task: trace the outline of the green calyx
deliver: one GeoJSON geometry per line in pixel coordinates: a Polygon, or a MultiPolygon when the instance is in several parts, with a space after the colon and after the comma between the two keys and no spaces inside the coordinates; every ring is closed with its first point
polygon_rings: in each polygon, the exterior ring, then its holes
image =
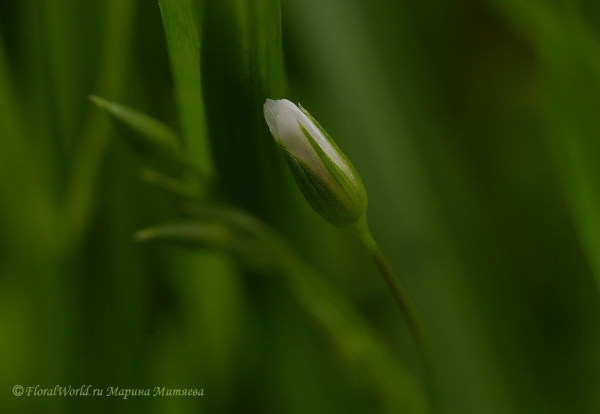
{"type": "Polygon", "coordinates": [[[349,161],[318,123],[305,110],[301,108],[311,119],[338,152],[346,163],[353,175],[351,176],[331,160],[306,129],[300,124],[301,129],[330,176],[324,176],[315,172],[303,161],[293,155],[281,144],[281,147],[296,183],[309,203],[325,220],[338,227],[351,227],[365,215],[367,207],[367,195],[363,184],[355,170],[349,161]]]}
{"type": "Polygon", "coordinates": [[[335,226],[354,229],[365,220],[367,205],[367,197],[365,188],[358,174],[351,163],[319,123],[302,107],[284,99],[275,101],[268,98],[264,105],[265,119],[276,142],[283,152],[296,183],[311,206],[326,220],[335,226]]]}

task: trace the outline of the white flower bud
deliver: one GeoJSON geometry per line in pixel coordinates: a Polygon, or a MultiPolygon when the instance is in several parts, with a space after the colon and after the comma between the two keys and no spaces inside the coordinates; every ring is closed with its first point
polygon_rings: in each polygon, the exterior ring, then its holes
{"type": "Polygon", "coordinates": [[[350,227],[365,215],[367,206],[367,196],[363,183],[350,162],[315,119],[304,109],[285,99],[276,101],[268,99],[264,105],[264,115],[271,132],[283,152],[296,182],[307,200],[316,211],[329,222],[339,227],[350,227]]]}

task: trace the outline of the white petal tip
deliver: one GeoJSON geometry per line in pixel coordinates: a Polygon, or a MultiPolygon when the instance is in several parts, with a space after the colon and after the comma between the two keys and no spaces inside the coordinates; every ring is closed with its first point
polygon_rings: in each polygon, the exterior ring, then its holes
{"type": "Polygon", "coordinates": [[[277,129],[277,123],[278,105],[276,100],[267,99],[263,107],[265,119],[268,125],[271,132],[274,136],[278,136],[277,129]]]}

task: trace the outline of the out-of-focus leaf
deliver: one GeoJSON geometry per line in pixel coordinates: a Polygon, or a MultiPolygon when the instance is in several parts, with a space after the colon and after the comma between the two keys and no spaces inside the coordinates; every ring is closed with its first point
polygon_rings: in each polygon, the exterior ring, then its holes
{"type": "Polygon", "coordinates": [[[285,199],[282,195],[282,177],[287,177],[283,171],[283,163],[265,124],[262,108],[266,98],[277,99],[283,96],[283,58],[282,54],[280,8],[278,0],[208,0],[204,8],[202,38],[202,85],[207,114],[208,127],[220,181],[228,197],[237,205],[270,220],[278,218],[276,213],[269,214],[265,212],[285,199]]]}
{"type": "Polygon", "coordinates": [[[245,265],[263,271],[281,268],[281,260],[280,255],[276,253],[277,246],[261,236],[237,227],[231,223],[225,222],[218,217],[212,217],[210,221],[190,220],[186,221],[162,224],[139,231],[135,235],[136,241],[159,241],[172,243],[182,246],[203,250],[220,251],[230,254],[245,265]]]}
{"type": "Polygon", "coordinates": [[[549,136],[552,142],[564,189],[571,207],[571,212],[590,265],[594,273],[597,284],[600,290],[600,37],[586,26],[582,19],[568,15],[556,20],[554,27],[558,30],[552,35],[540,39],[546,66],[544,72],[545,113],[549,136]]]}
{"type": "Polygon", "coordinates": [[[600,34],[591,28],[579,11],[566,3],[561,8],[541,2],[494,1],[519,24],[521,29],[530,35],[541,55],[543,65],[541,69],[542,73],[543,110],[547,133],[553,148],[560,176],[583,247],[600,289],[600,34]]]}
{"type": "Polygon", "coordinates": [[[231,230],[221,223],[206,223],[200,222],[188,221],[186,222],[178,222],[159,225],[136,232],[134,238],[138,241],[142,242],[151,241],[164,241],[186,246],[202,249],[225,250],[229,250],[232,246],[235,240],[231,230]]]}
{"type": "MultiPolygon", "coordinates": [[[[95,206],[94,200],[100,165],[106,149],[110,135],[109,122],[96,108],[92,108],[87,117],[82,128],[82,135],[74,156],[73,163],[69,178],[65,217],[61,222],[65,227],[63,231],[70,249],[74,246],[86,230],[91,215],[95,206]]],[[[125,82],[129,61],[131,55],[130,48],[133,36],[133,22],[137,3],[133,0],[109,0],[106,7],[106,15],[102,48],[103,52],[98,73],[96,93],[111,99],[116,99],[125,82]]],[[[84,100],[90,91],[86,91],[83,95],[84,100]]]]}
{"type": "Polygon", "coordinates": [[[160,122],[138,111],[103,99],[95,96],[90,96],[91,101],[101,108],[107,111],[119,124],[127,127],[128,131],[124,131],[122,135],[123,138],[137,154],[152,161],[159,166],[172,167],[184,163],[181,149],[177,135],[167,126],[160,122]]]}
{"type": "Polygon", "coordinates": [[[0,214],[10,216],[12,220],[2,220],[13,240],[27,251],[31,251],[37,247],[37,242],[42,240],[50,243],[46,248],[56,244],[50,241],[57,235],[53,234],[55,213],[44,166],[36,157],[38,151],[29,148],[23,125],[23,115],[18,104],[9,71],[4,48],[4,42],[0,32],[0,177],[0,189],[3,195],[0,201],[0,214]],[[30,238],[33,233],[37,235],[35,246],[30,238]]]}
{"type": "Polygon", "coordinates": [[[205,123],[204,106],[201,92],[200,71],[200,46],[198,29],[195,22],[192,4],[190,0],[159,0],[160,7],[168,46],[171,68],[175,85],[175,90],[185,143],[190,152],[190,157],[204,174],[210,176],[213,169],[205,123]]]}
{"type": "Polygon", "coordinates": [[[140,174],[140,178],[146,182],[162,189],[173,195],[186,199],[195,200],[199,199],[205,192],[204,187],[196,180],[192,177],[188,180],[181,180],[151,169],[143,168],[140,174]]]}
{"type": "Polygon", "coordinates": [[[211,221],[184,221],[155,226],[136,233],[135,238],[139,241],[164,241],[201,249],[221,250],[233,255],[243,263],[256,269],[274,271],[281,275],[298,301],[329,335],[336,349],[348,365],[381,399],[385,412],[428,413],[425,395],[412,376],[394,356],[379,337],[350,302],[318,274],[309,268],[287,247],[286,243],[260,222],[241,211],[227,208],[207,208],[202,211],[211,221]]]}

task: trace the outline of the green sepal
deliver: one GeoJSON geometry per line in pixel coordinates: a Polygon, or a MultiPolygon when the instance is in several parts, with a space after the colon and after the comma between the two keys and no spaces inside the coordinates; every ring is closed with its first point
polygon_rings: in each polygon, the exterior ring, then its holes
{"type": "Polygon", "coordinates": [[[337,197],[345,206],[346,211],[344,224],[335,224],[339,226],[345,227],[354,223],[360,219],[366,212],[368,201],[366,191],[363,183],[351,162],[349,160],[314,117],[299,104],[299,109],[307,116],[320,131],[328,142],[332,146],[351,172],[354,177],[349,177],[347,173],[338,166],[325,152],[319,145],[308,131],[299,123],[300,127],[311,146],[338,185],[339,189],[337,197]]]}
{"type": "Polygon", "coordinates": [[[345,227],[349,226],[358,220],[364,213],[364,211],[360,211],[349,204],[349,200],[342,194],[333,190],[330,185],[317,176],[303,161],[294,156],[279,142],[279,145],[283,152],[287,163],[290,168],[293,177],[305,198],[314,210],[326,220],[332,224],[341,227],[345,227]]]}

